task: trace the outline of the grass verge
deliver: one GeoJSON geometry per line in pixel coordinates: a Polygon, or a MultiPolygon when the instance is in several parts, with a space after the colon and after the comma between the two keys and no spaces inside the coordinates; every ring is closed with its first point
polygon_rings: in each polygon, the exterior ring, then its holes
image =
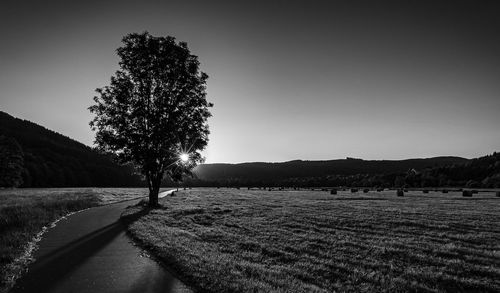
{"type": "Polygon", "coordinates": [[[136,213],[142,213],[132,221],[128,221],[128,230],[142,245],[167,264],[185,281],[201,292],[407,292],[500,292],[500,200],[490,193],[472,198],[463,198],[460,193],[428,194],[409,192],[403,197],[397,197],[394,191],[358,195],[342,194],[334,196],[327,193],[308,191],[259,191],[196,189],[178,193],[161,201],[165,208],[148,210],[138,207],[131,208],[122,215],[129,218],[136,213]]]}

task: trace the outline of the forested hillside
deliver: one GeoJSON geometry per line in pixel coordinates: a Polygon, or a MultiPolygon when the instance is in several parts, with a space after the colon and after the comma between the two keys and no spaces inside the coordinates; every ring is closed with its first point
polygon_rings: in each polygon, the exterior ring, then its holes
{"type": "Polygon", "coordinates": [[[500,188],[500,153],[494,152],[493,154],[473,159],[463,164],[455,164],[424,170],[420,176],[424,180],[431,178],[438,181],[430,182],[439,185],[448,185],[463,186],[473,188],[481,187],[488,188],[500,188]]]}
{"type": "Polygon", "coordinates": [[[103,187],[142,186],[140,177],[132,174],[132,168],[118,165],[108,156],[101,154],[89,147],[70,138],[31,122],[13,117],[6,113],[0,111],[0,135],[10,142],[14,141],[20,146],[22,154],[22,182],[19,187],[86,187],[90,186],[103,187]]]}
{"type": "Polygon", "coordinates": [[[466,163],[467,159],[456,157],[438,157],[434,158],[399,160],[366,160],[351,158],[337,160],[319,161],[303,161],[299,160],[280,163],[253,163],[231,164],[207,164],[198,166],[194,171],[199,180],[224,185],[262,185],[279,186],[283,185],[290,186],[332,186],[341,185],[364,186],[374,186],[378,185],[393,186],[396,176],[403,175],[409,170],[421,170],[450,165],[466,163]]]}
{"type": "Polygon", "coordinates": [[[373,161],[349,158],[341,160],[319,161],[294,161],[279,163],[210,164],[198,166],[195,172],[197,178],[187,183],[193,185],[216,186],[290,186],[306,187],[329,186],[382,187],[412,187],[416,188],[429,187],[457,187],[480,188],[500,188],[500,153],[496,153],[473,159],[466,159],[458,157],[441,157],[392,161],[387,160],[373,161]]]}

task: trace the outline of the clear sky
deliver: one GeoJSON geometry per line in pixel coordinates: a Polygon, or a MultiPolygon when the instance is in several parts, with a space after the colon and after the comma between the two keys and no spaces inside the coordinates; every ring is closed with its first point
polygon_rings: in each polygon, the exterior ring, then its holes
{"type": "Polygon", "coordinates": [[[271,1],[42,1],[2,0],[0,11],[0,109],[20,118],[30,120],[89,145],[93,144],[93,134],[88,126],[91,116],[87,109],[91,104],[95,88],[104,86],[117,68],[118,59],[115,51],[125,33],[148,31],[154,35],[170,35],[187,42],[193,54],[199,56],[202,70],[209,74],[208,99],[215,104],[209,124],[211,129],[210,142],[205,154],[208,162],[286,161],[296,159],[320,160],[353,157],[368,159],[395,159],[449,155],[476,157],[500,150],[500,10],[493,1],[271,1]]]}

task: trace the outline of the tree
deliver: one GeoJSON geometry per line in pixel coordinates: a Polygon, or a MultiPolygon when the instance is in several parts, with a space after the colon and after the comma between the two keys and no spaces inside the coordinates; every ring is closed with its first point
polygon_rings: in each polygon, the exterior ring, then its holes
{"type": "Polygon", "coordinates": [[[20,146],[15,139],[10,137],[0,136],[0,187],[17,187],[23,183],[22,175],[24,168],[24,158],[22,150],[20,146]]]}
{"type": "Polygon", "coordinates": [[[198,57],[191,54],[185,42],[177,43],[174,37],[155,37],[145,32],[141,34],[132,33],[122,38],[123,46],[117,49],[120,69],[112,76],[110,85],[96,89],[98,95],[94,97],[95,104],[88,108],[95,116],[89,125],[96,133],[95,143],[101,151],[115,153],[122,163],[133,163],[144,176],[148,184],[150,206],[158,206],[158,194],[162,178],[166,175],[176,181],[181,180],[182,176],[190,173],[193,167],[204,160],[199,152],[207,146],[209,132],[207,120],[211,115],[208,109],[214,105],[206,101],[206,81],[209,75],[200,71],[198,57]]]}

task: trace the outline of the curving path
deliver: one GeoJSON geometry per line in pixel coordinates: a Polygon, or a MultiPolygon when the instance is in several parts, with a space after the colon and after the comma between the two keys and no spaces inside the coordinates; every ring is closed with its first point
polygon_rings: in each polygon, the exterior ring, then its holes
{"type": "Polygon", "coordinates": [[[145,255],[141,249],[135,246],[126,234],[124,225],[119,221],[120,214],[127,206],[135,204],[138,200],[132,200],[89,209],[72,215],[61,221],[47,232],[39,243],[39,249],[34,253],[35,261],[29,267],[27,273],[18,280],[12,292],[107,292],[192,292],[183,283],[157,263],[145,255]]]}

